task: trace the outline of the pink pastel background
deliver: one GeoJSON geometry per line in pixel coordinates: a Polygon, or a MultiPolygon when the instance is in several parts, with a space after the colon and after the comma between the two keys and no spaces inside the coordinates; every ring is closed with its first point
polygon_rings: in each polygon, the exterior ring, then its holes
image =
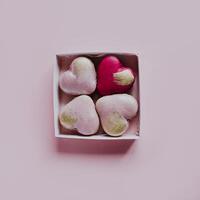
{"type": "Polygon", "coordinates": [[[60,0],[56,1],[50,0],[0,0],[0,89],[1,93],[0,116],[0,199],[10,200],[14,199],[25,200],[45,199],[49,200],[84,199],[93,200],[112,199],[119,200],[123,199],[130,200],[200,200],[200,95],[199,91],[200,79],[200,50],[199,1],[170,0],[166,1],[155,0],[149,1],[140,0],[120,1],[108,0],[94,1],[60,0]],[[56,53],[86,52],[84,51],[113,51],[138,53],[140,61],[141,97],[141,139],[133,143],[71,141],[65,140],[59,141],[54,138],[53,121],[52,88],[52,79],[53,65],[56,53]]]}

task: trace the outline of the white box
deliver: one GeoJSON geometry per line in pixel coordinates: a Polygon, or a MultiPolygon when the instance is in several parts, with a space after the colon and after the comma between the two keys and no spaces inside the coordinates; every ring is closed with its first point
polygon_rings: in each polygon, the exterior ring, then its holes
{"type": "Polygon", "coordinates": [[[135,54],[127,53],[81,53],[77,54],[65,54],[57,55],[56,62],[55,67],[54,65],[53,88],[54,111],[54,121],[55,137],[60,138],[78,139],[97,140],[133,140],[139,138],[140,126],[140,107],[139,84],[139,71],[138,58],[135,54]],[[102,131],[104,130],[100,130],[100,132],[94,135],[88,136],[84,136],[73,134],[68,131],[63,129],[60,124],[58,118],[59,112],[62,106],[71,100],[68,95],[64,94],[59,88],[58,82],[60,73],[63,71],[63,66],[68,67],[74,58],[81,56],[85,56],[91,59],[96,64],[95,67],[97,67],[97,63],[106,55],[112,55],[117,56],[124,65],[132,68],[136,73],[136,79],[132,89],[129,94],[133,95],[137,100],[139,105],[139,109],[137,115],[134,119],[130,121],[130,125],[128,131],[119,137],[113,137],[109,136],[102,131]]]}

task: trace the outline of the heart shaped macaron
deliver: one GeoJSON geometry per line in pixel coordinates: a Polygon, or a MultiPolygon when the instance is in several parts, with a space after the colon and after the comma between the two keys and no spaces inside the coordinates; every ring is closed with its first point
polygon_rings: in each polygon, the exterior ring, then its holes
{"type": "Polygon", "coordinates": [[[77,57],[77,58],[73,60],[68,70],[62,73],[60,76],[59,84],[62,91],[66,93],[67,94],[75,95],[86,94],[91,94],[96,88],[96,73],[94,65],[91,60],[85,57],[77,57]]]}
{"type": "Polygon", "coordinates": [[[138,105],[137,101],[133,96],[126,94],[113,94],[115,95],[110,95],[99,98],[96,103],[96,108],[98,113],[100,117],[101,123],[104,130],[108,135],[113,136],[119,136],[126,132],[129,126],[129,122],[128,121],[136,115],[138,110],[138,105]]]}
{"type": "Polygon", "coordinates": [[[87,135],[91,135],[97,132],[97,131],[99,127],[99,120],[93,101],[89,96],[85,95],[81,95],[81,96],[76,97],[63,107],[59,115],[59,119],[62,126],[66,129],[73,130],[77,130],[80,134],[87,135]]]}
{"type": "Polygon", "coordinates": [[[123,65],[117,57],[113,56],[108,56],[104,58],[103,58],[98,67],[97,78],[98,76],[97,88],[100,95],[107,95],[117,93],[124,93],[128,91],[132,86],[134,82],[135,78],[132,70],[129,68],[123,65]]]}

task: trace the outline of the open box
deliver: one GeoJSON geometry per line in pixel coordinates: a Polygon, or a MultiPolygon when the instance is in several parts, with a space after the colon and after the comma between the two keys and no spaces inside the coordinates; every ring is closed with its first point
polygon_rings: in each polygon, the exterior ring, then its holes
{"type": "MultiPolygon", "coordinates": [[[[79,54],[61,54],[56,56],[56,63],[54,67],[53,89],[54,107],[54,122],[55,136],[58,138],[83,139],[96,140],[133,140],[139,138],[140,126],[140,108],[139,85],[139,71],[138,58],[135,54],[127,53],[81,53],[79,54]],[[136,74],[135,82],[132,88],[129,93],[135,97],[138,101],[139,109],[136,116],[129,122],[129,127],[126,133],[119,137],[112,137],[105,134],[101,126],[98,131],[95,135],[87,136],[80,135],[76,134],[72,131],[64,129],[60,124],[58,117],[60,109],[74,97],[66,94],[61,91],[58,84],[60,75],[63,71],[67,70],[71,63],[76,57],[83,56],[87,57],[92,60],[96,69],[103,57],[108,55],[113,55],[119,58],[124,65],[129,67],[133,69],[136,74]]],[[[96,91],[90,95],[95,102],[99,97],[96,91]]]]}

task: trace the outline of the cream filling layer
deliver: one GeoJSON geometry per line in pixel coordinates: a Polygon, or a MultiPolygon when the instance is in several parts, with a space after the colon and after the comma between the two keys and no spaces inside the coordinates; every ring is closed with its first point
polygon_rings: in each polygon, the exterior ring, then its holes
{"type": "Polygon", "coordinates": [[[118,84],[119,85],[126,86],[124,85],[129,85],[134,81],[134,77],[132,73],[129,69],[125,70],[122,70],[124,71],[118,72],[113,74],[114,82],[118,84]]]}

